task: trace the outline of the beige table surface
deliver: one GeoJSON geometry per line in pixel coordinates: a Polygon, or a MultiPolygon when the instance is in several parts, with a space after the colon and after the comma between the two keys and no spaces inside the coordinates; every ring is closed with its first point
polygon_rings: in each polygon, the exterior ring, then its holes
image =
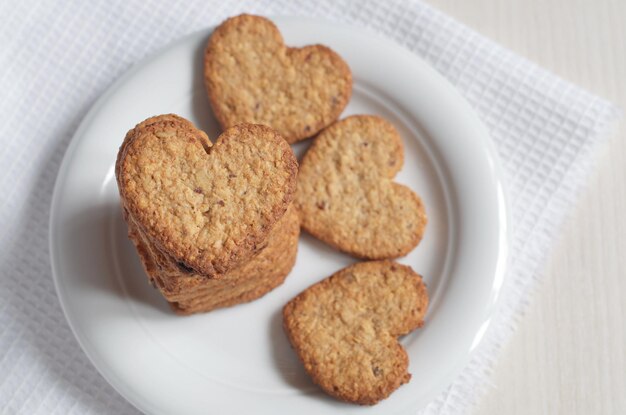
{"type": "MultiPolygon", "coordinates": [[[[609,143],[597,153],[597,167],[576,207],[570,214],[545,270],[545,275],[515,333],[501,355],[495,370],[493,385],[474,412],[480,415],[503,414],[626,414],[626,118],[609,143]]],[[[427,0],[431,4],[507,47],[590,91],[613,101],[626,110],[626,0],[427,0]]]]}

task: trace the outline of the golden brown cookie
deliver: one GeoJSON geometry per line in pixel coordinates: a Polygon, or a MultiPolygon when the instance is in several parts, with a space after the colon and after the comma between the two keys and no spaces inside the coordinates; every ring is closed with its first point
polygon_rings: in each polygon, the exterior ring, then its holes
{"type": "Polygon", "coordinates": [[[393,178],[403,165],[403,148],[401,138],[391,123],[377,116],[358,115],[349,117],[335,123],[321,132],[302,159],[298,177],[298,188],[295,202],[301,213],[303,228],[314,236],[339,249],[360,258],[375,259],[387,259],[400,257],[411,251],[421,241],[427,220],[423,204],[420,198],[406,186],[393,182],[393,178]]]}
{"type": "Polygon", "coordinates": [[[299,230],[299,218],[294,208],[292,205],[271,231],[267,239],[267,246],[249,261],[225,274],[218,279],[210,279],[197,274],[190,273],[183,269],[159,252],[132,223],[129,223],[129,235],[136,246],[145,269],[155,286],[170,303],[175,311],[181,314],[187,314],[210,311],[217,308],[229,306],[253,300],[267,293],[282,283],[295,263],[299,230]]]}
{"type": "Polygon", "coordinates": [[[273,289],[282,284],[286,276],[285,273],[282,277],[275,275],[265,278],[261,281],[257,281],[247,280],[229,290],[227,295],[223,294],[218,296],[208,293],[192,299],[187,299],[175,302],[170,302],[170,306],[177,314],[186,315],[211,311],[220,308],[224,308],[243,303],[250,302],[263,296],[273,289]]]}
{"type": "Polygon", "coordinates": [[[273,226],[284,214],[292,200],[296,182],[297,162],[289,145],[278,133],[266,126],[243,124],[227,129],[212,146],[205,133],[196,129],[188,121],[172,115],[149,118],[128,133],[119,153],[116,168],[117,181],[126,217],[131,217],[137,226],[159,249],[175,259],[182,266],[208,277],[218,277],[246,261],[260,249],[273,226]]]}
{"type": "Polygon", "coordinates": [[[210,37],[205,54],[205,83],[212,107],[218,121],[225,128],[244,122],[268,125],[279,132],[290,143],[310,137],[337,119],[347,104],[351,95],[352,78],[349,66],[333,51],[324,45],[313,45],[300,48],[287,48],[278,29],[271,21],[263,17],[244,14],[228,19],[218,26],[210,37]]]}
{"type": "Polygon", "coordinates": [[[354,403],[372,405],[387,397],[397,388],[410,380],[407,354],[396,338],[421,326],[428,306],[428,295],[421,277],[409,267],[390,261],[361,262],[343,269],[324,280],[310,287],[289,302],[283,309],[284,328],[291,343],[309,375],[328,394],[342,400],[354,403]]]}

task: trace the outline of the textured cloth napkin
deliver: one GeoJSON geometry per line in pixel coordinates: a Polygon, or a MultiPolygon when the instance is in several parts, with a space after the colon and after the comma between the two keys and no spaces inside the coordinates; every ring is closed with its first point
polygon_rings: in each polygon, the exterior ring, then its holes
{"type": "Polygon", "coordinates": [[[427,5],[417,2],[272,1],[234,2],[211,0],[187,1],[58,1],[43,2],[25,1],[0,1],[0,167],[0,409],[5,413],[43,414],[136,413],[135,409],[113,390],[91,365],[73,337],[63,315],[53,286],[47,242],[50,201],[55,177],[73,132],[94,101],[131,65],[183,35],[204,28],[240,12],[313,16],[384,34],[429,62],[466,97],[489,129],[502,161],[512,212],[512,257],[499,313],[471,363],[445,391],[421,411],[430,414],[456,414],[466,412],[480,397],[503,342],[508,338],[528,300],[530,289],[541,274],[541,267],[563,219],[588,174],[594,150],[607,134],[607,129],[618,116],[618,110],[609,103],[570,84],[510,52],[427,5]]]}

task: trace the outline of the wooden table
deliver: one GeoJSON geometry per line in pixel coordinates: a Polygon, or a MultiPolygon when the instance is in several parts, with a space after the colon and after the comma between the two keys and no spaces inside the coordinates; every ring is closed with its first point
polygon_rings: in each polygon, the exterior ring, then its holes
{"type": "MultiPolygon", "coordinates": [[[[624,120],[609,143],[598,151],[596,170],[567,221],[545,269],[545,275],[515,333],[499,358],[493,378],[494,387],[489,390],[474,412],[481,415],[502,414],[626,414],[626,127],[624,120]]],[[[427,0],[433,5],[501,44],[549,69],[558,75],[616,103],[626,110],[626,0],[427,0]]]]}

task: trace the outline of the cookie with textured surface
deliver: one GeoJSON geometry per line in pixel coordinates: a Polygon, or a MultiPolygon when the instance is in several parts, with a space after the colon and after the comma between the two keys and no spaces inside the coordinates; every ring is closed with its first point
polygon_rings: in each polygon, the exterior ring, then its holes
{"type": "Polygon", "coordinates": [[[170,256],[183,266],[211,278],[217,278],[251,258],[263,245],[274,224],[283,217],[293,198],[296,184],[297,162],[289,145],[278,133],[266,126],[243,124],[228,129],[212,145],[205,133],[197,129],[188,121],[174,115],[164,115],[146,120],[128,133],[120,149],[116,166],[116,176],[125,213],[158,249],[170,256]]]}
{"type": "Polygon", "coordinates": [[[214,309],[250,301],[263,295],[275,288],[283,282],[295,263],[299,233],[299,219],[297,213],[292,205],[281,219],[274,226],[267,239],[267,245],[255,256],[247,262],[216,279],[205,278],[201,275],[188,272],[180,267],[173,259],[162,254],[141,232],[133,223],[129,221],[129,236],[136,246],[147,274],[174,310],[180,314],[187,314],[210,311],[214,309]]]}
{"type": "Polygon", "coordinates": [[[371,405],[387,397],[400,386],[410,380],[408,369],[408,357],[397,338],[421,326],[428,306],[428,295],[421,277],[409,267],[390,261],[375,261],[358,263],[343,269],[307,289],[289,302],[283,309],[283,323],[286,334],[309,375],[328,394],[342,400],[354,403],[371,405]]]}
{"type": "Polygon", "coordinates": [[[205,53],[204,69],[205,83],[211,105],[218,121],[225,128],[244,122],[268,125],[279,132],[290,143],[311,137],[338,118],[350,99],[352,88],[352,77],[350,69],[340,56],[326,46],[314,45],[298,48],[287,48],[277,27],[269,20],[261,16],[241,15],[227,19],[217,27],[209,39],[205,53]]]}
{"type": "Polygon", "coordinates": [[[422,239],[427,219],[422,201],[410,188],[391,181],[403,165],[403,146],[399,134],[392,124],[378,116],[359,115],[348,117],[335,123],[321,132],[302,159],[298,179],[298,188],[295,202],[301,212],[303,228],[314,236],[339,249],[360,258],[373,259],[387,259],[400,257],[411,251],[422,239]]]}

